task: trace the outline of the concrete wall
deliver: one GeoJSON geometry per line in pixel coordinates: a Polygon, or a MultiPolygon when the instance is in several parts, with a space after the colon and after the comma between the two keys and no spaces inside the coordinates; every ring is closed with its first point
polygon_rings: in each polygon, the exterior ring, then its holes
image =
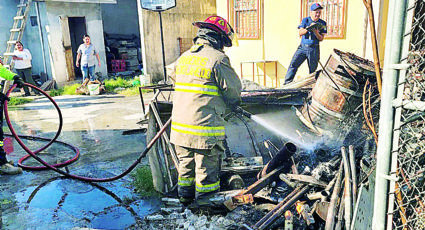
{"type": "MultiPolygon", "coordinates": [[[[239,46],[228,48],[225,53],[230,57],[231,63],[239,75],[241,71],[240,63],[243,61],[254,60],[276,60],[278,64],[278,86],[282,85],[284,81],[284,77],[293,55],[301,41],[298,35],[298,26],[301,20],[301,6],[300,1],[290,1],[272,0],[266,1],[260,0],[260,4],[263,8],[262,22],[263,20],[261,40],[248,40],[238,39],[239,46]]],[[[346,25],[346,29],[344,38],[326,38],[321,44],[321,55],[320,60],[324,65],[334,48],[361,56],[365,53],[366,58],[373,61],[373,54],[369,46],[371,47],[370,36],[366,36],[366,43],[364,30],[365,8],[362,1],[351,1],[347,0],[346,25]]],[[[379,39],[379,47],[383,48],[385,40],[385,31],[386,23],[388,0],[381,0],[374,3],[376,23],[379,39]]],[[[267,86],[276,86],[274,66],[269,64],[266,68],[267,76],[267,86]]],[[[217,1],[217,14],[226,18],[228,17],[228,8],[227,1],[217,1]]],[[[308,76],[308,67],[306,61],[299,69],[297,73],[297,78],[308,76]]],[[[244,64],[243,71],[244,78],[252,79],[252,65],[244,64]]],[[[263,70],[262,63],[255,67],[256,76],[258,68],[258,75],[262,76],[263,70]]],[[[263,85],[262,77],[255,78],[263,85]]],[[[383,50],[380,59],[383,60],[383,50]]],[[[366,35],[370,34],[369,30],[366,35]]]]}
{"type": "Polygon", "coordinates": [[[0,3],[0,13],[1,11],[0,18],[0,32],[1,30],[0,37],[0,56],[3,56],[3,53],[5,53],[7,47],[7,43],[5,43],[9,40],[10,34],[10,32],[9,32],[12,27],[13,23],[13,18],[16,14],[17,10],[18,0],[1,0],[0,3]]]}
{"type": "MultiPolygon", "coordinates": [[[[175,8],[162,12],[162,18],[164,38],[165,56],[166,65],[173,63],[180,56],[178,37],[187,38],[193,38],[196,34],[197,28],[192,26],[192,21],[202,21],[208,16],[216,14],[216,0],[178,0],[175,8]]],[[[163,68],[160,29],[159,13],[146,10],[142,10],[143,32],[145,54],[144,67],[146,72],[150,74],[153,82],[157,82],[163,78],[163,68]]]]}
{"type": "Polygon", "coordinates": [[[140,37],[138,20],[137,1],[139,0],[118,0],[117,4],[102,4],[101,7],[102,11],[103,27],[105,33],[112,34],[119,34],[130,35],[134,34],[140,37]]]}
{"type": "Polygon", "coordinates": [[[49,51],[51,55],[53,69],[52,74],[53,78],[59,83],[69,81],[66,67],[65,50],[63,46],[63,40],[60,16],[77,17],[85,17],[87,32],[91,36],[91,41],[96,47],[98,49],[101,60],[101,67],[96,67],[96,72],[101,72],[103,76],[107,75],[107,69],[106,62],[102,20],[100,4],[76,3],[46,2],[47,20],[46,29],[49,45],[49,51]]]}
{"type": "Polygon", "coordinates": [[[40,33],[40,29],[39,22],[35,5],[37,3],[33,3],[30,9],[31,9],[29,16],[31,17],[35,17],[36,20],[37,18],[37,24],[33,26],[31,25],[31,21],[29,17],[25,28],[23,39],[22,37],[22,41],[24,45],[26,47],[25,48],[29,49],[33,57],[32,62],[33,68],[32,66],[33,75],[42,75],[42,73],[46,73],[43,62],[41,44],[40,33]]]}

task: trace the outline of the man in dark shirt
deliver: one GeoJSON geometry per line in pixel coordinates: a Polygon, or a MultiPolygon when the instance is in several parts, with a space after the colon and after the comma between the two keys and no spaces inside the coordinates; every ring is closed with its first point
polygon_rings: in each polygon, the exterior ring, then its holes
{"type": "Polygon", "coordinates": [[[285,77],[285,84],[292,82],[299,67],[307,58],[309,69],[310,74],[314,72],[317,68],[320,55],[319,44],[320,41],[323,41],[324,36],[327,32],[326,26],[326,22],[320,19],[322,7],[319,3],[314,3],[311,7],[310,16],[303,19],[301,23],[298,27],[299,31],[299,34],[302,38],[301,44],[299,46],[293,57],[285,77]]]}

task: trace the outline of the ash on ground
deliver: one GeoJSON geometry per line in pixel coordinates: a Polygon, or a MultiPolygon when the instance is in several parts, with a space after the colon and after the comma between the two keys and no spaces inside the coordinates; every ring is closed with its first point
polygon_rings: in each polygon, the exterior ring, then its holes
{"type": "MultiPolygon", "coordinates": [[[[262,205],[243,205],[228,213],[215,215],[210,214],[201,210],[193,210],[193,212],[187,208],[183,208],[180,210],[175,211],[170,214],[163,212],[148,216],[132,229],[147,229],[151,230],[156,229],[176,229],[203,230],[240,229],[248,229],[247,226],[252,226],[266,214],[269,210],[262,205]]],[[[282,221],[278,221],[274,224],[283,224],[283,218],[282,221]]]]}
{"type": "Polygon", "coordinates": [[[259,90],[263,90],[268,89],[270,88],[260,85],[259,84],[249,80],[243,79],[241,79],[242,87],[242,91],[246,91],[259,90]]]}

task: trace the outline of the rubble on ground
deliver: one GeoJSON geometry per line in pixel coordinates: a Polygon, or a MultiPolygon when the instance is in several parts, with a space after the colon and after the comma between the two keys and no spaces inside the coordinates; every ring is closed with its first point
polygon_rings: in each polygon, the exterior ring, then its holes
{"type": "Polygon", "coordinates": [[[105,92],[105,88],[103,83],[96,79],[95,81],[90,81],[87,77],[84,82],[78,87],[76,89],[75,93],[78,94],[90,95],[89,89],[88,85],[97,84],[99,85],[99,93],[97,94],[101,94],[105,92]]]}
{"type": "Polygon", "coordinates": [[[242,91],[259,90],[268,89],[270,88],[261,85],[252,81],[245,79],[241,79],[242,87],[242,91]]]}

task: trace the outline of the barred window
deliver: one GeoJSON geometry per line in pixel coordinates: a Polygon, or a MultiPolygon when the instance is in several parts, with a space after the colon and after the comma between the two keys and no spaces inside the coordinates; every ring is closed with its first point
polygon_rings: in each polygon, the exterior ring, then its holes
{"type": "Polygon", "coordinates": [[[310,15],[310,8],[313,3],[319,3],[323,7],[321,19],[327,22],[327,32],[326,37],[337,38],[343,38],[345,33],[346,19],[346,0],[302,0],[302,18],[306,17],[310,15]]]}
{"type": "Polygon", "coordinates": [[[228,0],[229,6],[229,19],[230,23],[233,27],[239,39],[260,39],[260,9],[259,0],[228,0]]]}

